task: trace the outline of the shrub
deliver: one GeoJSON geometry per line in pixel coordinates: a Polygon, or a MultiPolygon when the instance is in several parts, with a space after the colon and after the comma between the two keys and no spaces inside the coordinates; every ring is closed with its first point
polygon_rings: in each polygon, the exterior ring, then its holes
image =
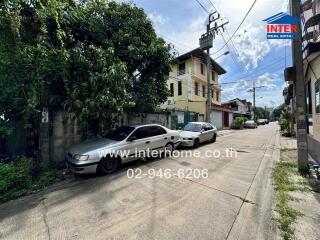
{"type": "Polygon", "coordinates": [[[236,117],[234,122],[233,123],[231,127],[233,129],[242,129],[244,128],[244,124],[247,120],[247,118],[243,117],[236,117]]]}
{"type": "Polygon", "coordinates": [[[291,136],[290,121],[290,117],[291,117],[290,113],[286,112],[283,112],[280,116],[279,120],[280,130],[282,135],[285,136],[289,137],[291,136]]]}
{"type": "Polygon", "coordinates": [[[34,170],[33,159],[22,157],[18,157],[13,161],[9,163],[0,163],[0,203],[3,202],[20,197],[24,195],[33,190],[41,189],[45,187],[54,182],[56,175],[56,170],[48,167],[43,167],[39,170],[39,174],[36,176],[34,176],[34,170]]]}
{"type": "Polygon", "coordinates": [[[32,160],[25,158],[19,158],[14,161],[8,164],[0,163],[0,202],[3,202],[13,198],[16,198],[23,195],[27,193],[28,189],[30,189],[32,185],[32,160]]]}

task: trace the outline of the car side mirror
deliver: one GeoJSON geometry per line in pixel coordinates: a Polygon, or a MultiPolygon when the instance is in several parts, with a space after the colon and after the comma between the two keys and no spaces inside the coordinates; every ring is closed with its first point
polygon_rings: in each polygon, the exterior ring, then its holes
{"type": "Polygon", "coordinates": [[[201,129],[200,133],[201,132],[202,134],[205,130],[206,129],[201,129]]]}
{"type": "Polygon", "coordinates": [[[132,136],[130,137],[129,137],[127,141],[131,141],[130,142],[138,139],[137,138],[136,136],[132,136]]]}
{"type": "Polygon", "coordinates": [[[181,130],[182,128],[183,127],[178,127],[178,130],[181,130]]]}

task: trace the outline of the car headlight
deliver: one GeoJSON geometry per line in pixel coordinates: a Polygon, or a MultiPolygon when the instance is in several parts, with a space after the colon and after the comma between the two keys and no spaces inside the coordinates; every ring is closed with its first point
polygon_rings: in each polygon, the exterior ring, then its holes
{"type": "Polygon", "coordinates": [[[85,161],[89,159],[89,155],[84,155],[76,154],[76,156],[75,154],[73,158],[78,161],[85,161]]]}

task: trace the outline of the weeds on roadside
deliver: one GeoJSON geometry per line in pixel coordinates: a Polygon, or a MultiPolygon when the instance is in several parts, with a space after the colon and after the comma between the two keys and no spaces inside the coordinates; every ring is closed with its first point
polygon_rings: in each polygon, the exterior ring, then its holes
{"type": "Polygon", "coordinates": [[[30,192],[42,189],[50,184],[55,180],[56,176],[56,172],[52,168],[48,167],[42,167],[40,174],[36,177],[33,177],[33,160],[28,158],[22,157],[18,157],[13,161],[9,163],[0,163],[0,203],[23,196],[30,192]]]}
{"type": "Polygon", "coordinates": [[[299,175],[296,163],[287,161],[283,161],[282,158],[276,165],[273,172],[273,177],[277,194],[277,199],[276,210],[279,214],[278,220],[279,224],[279,228],[280,228],[283,239],[287,240],[294,239],[294,233],[293,224],[299,216],[303,215],[298,211],[289,206],[289,202],[295,199],[288,193],[291,191],[303,191],[307,188],[305,188],[303,180],[299,179],[299,185],[295,184],[292,180],[292,176],[299,175]]]}

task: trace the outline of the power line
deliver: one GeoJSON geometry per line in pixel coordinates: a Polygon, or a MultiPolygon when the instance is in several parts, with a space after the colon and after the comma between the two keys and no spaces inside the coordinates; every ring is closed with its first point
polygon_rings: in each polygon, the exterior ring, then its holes
{"type": "Polygon", "coordinates": [[[222,33],[220,29],[219,30],[219,31],[224,42],[225,42],[228,49],[231,55],[233,61],[237,66],[239,64],[237,60],[234,56],[234,55],[229,46],[226,42],[226,40],[222,33]]]}
{"type": "MultiPolygon", "coordinates": [[[[233,39],[231,38],[228,30],[226,29],[228,28],[225,29],[228,36],[231,40],[231,44],[233,47],[237,55],[238,56],[240,57],[239,51],[238,50],[234,43],[233,39]]],[[[243,62],[239,60],[239,62],[240,62],[242,66],[244,71],[247,72],[247,70],[244,63],[243,62]]]]}
{"type": "Polygon", "coordinates": [[[205,12],[209,14],[210,13],[199,0],[195,0],[205,12]]]}
{"type": "MultiPolygon", "coordinates": [[[[246,19],[249,14],[253,8],[257,1],[258,0],[254,0],[254,1],[249,9],[243,19],[240,23],[237,28],[233,33],[229,39],[227,41],[219,50],[214,53],[215,54],[221,51],[233,37],[242,25],[243,23],[246,19]]],[[[197,1],[199,0],[195,0],[197,1]]]]}
{"type": "Polygon", "coordinates": [[[194,47],[191,47],[185,44],[183,44],[175,40],[173,40],[170,38],[161,34],[159,34],[161,37],[167,40],[175,45],[179,45],[178,46],[181,50],[188,51],[191,49],[194,49],[194,47]],[[182,46],[184,47],[181,47],[182,46]]]}

